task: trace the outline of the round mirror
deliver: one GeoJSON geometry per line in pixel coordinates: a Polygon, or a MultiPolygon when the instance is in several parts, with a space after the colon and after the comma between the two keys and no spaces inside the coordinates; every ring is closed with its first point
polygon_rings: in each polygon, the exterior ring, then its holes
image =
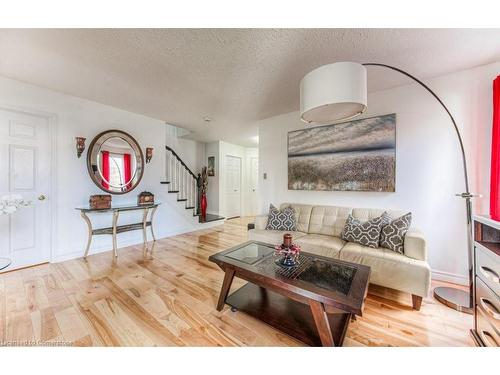
{"type": "Polygon", "coordinates": [[[127,133],[117,130],[111,130],[99,134],[94,138],[89,147],[87,155],[87,165],[89,174],[96,185],[101,189],[112,194],[123,194],[132,191],[139,183],[142,177],[144,169],[144,160],[141,148],[135,139],[127,133]]]}

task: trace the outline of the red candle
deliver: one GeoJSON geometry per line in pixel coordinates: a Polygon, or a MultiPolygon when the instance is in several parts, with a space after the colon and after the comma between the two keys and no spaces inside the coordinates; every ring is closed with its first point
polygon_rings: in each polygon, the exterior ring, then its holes
{"type": "Polygon", "coordinates": [[[292,244],[292,235],[288,233],[285,233],[283,237],[283,245],[286,247],[290,247],[292,244]]]}

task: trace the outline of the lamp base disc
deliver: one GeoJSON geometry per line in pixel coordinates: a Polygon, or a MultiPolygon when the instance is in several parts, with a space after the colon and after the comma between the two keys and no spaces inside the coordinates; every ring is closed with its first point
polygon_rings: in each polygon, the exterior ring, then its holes
{"type": "Polygon", "coordinates": [[[436,299],[443,304],[455,310],[465,313],[469,314],[473,314],[473,308],[470,304],[470,297],[468,292],[458,289],[450,287],[435,287],[433,294],[436,299]]]}

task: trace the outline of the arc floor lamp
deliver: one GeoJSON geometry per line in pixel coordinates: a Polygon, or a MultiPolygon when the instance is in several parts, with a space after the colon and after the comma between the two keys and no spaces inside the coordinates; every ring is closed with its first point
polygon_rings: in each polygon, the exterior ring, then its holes
{"type": "Polygon", "coordinates": [[[322,66],[308,73],[302,80],[300,86],[300,108],[301,118],[304,122],[314,125],[329,124],[353,118],[363,113],[367,106],[367,71],[366,66],[371,66],[387,68],[400,73],[410,78],[421,86],[436,99],[448,115],[451,121],[459,143],[461,152],[464,176],[465,192],[456,195],[464,198],[466,206],[469,284],[469,292],[449,287],[438,287],[434,289],[434,295],[437,300],[446,305],[457,310],[471,314],[473,305],[472,264],[473,249],[472,236],[472,210],[471,199],[475,196],[470,193],[465,152],[461,134],[451,113],[441,99],[422,81],[405,71],[389,65],[376,63],[339,62],[322,66]]]}

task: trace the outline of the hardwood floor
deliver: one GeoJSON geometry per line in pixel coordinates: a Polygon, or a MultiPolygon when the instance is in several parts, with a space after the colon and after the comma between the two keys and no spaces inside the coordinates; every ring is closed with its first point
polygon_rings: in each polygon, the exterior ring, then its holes
{"type": "MultiPolygon", "coordinates": [[[[208,262],[209,255],[247,240],[246,225],[250,218],[228,220],[223,226],[176,236],[158,241],[152,257],[144,260],[140,246],[119,249],[119,258],[114,261],[110,252],[89,256],[87,260],[77,259],[55,264],[48,264],[11,272],[0,274],[0,345],[37,345],[118,346],[301,346],[301,343],[240,312],[231,312],[227,304],[220,313],[215,309],[224,274],[212,263],[208,262]]],[[[425,298],[420,312],[411,309],[411,296],[379,287],[371,287],[363,316],[350,324],[344,346],[470,346],[474,344],[467,333],[472,324],[472,316],[459,313],[440,304],[431,297],[425,298]]],[[[243,281],[235,279],[232,290],[243,285],[243,281]]]]}

